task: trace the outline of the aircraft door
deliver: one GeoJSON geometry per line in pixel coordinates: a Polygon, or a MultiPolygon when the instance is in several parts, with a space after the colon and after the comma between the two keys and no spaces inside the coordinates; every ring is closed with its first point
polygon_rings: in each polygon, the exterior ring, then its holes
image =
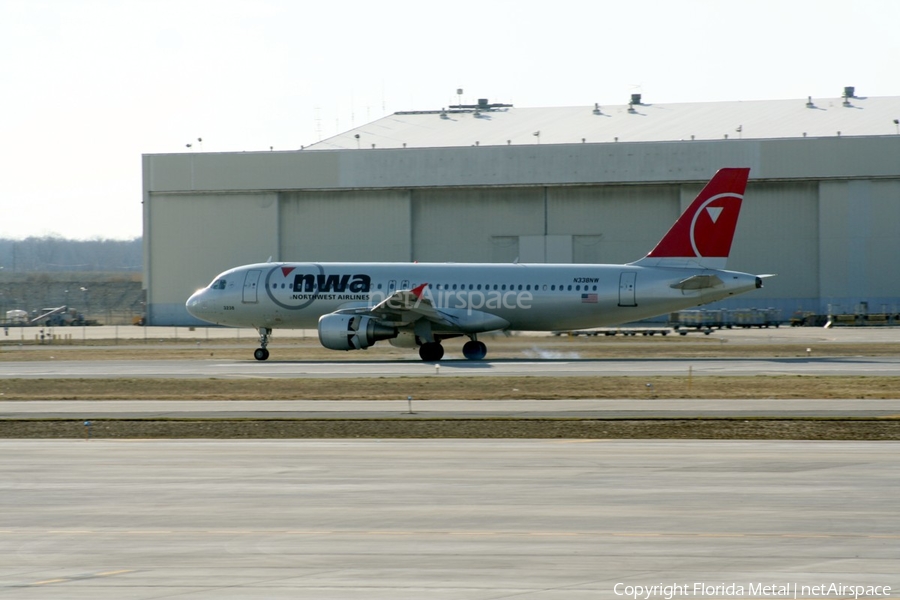
{"type": "Polygon", "coordinates": [[[619,300],[618,306],[623,307],[632,307],[637,306],[636,299],[636,288],[635,284],[636,280],[636,272],[632,271],[630,272],[622,272],[620,275],[619,300]]]}
{"type": "Polygon", "coordinates": [[[246,273],[243,287],[242,302],[245,303],[258,303],[258,283],[261,272],[260,270],[251,270],[246,273]]]}
{"type": "Polygon", "coordinates": [[[401,289],[406,290],[407,290],[411,289],[409,280],[403,280],[401,283],[401,289]]]}

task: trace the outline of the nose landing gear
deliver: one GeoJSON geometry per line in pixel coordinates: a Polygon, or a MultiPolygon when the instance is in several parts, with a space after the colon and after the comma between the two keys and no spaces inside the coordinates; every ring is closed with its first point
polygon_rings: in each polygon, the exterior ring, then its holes
{"type": "Polygon", "coordinates": [[[259,338],[260,347],[254,351],[254,358],[259,361],[263,361],[267,360],[269,356],[269,352],[266,347],[268,343],[268,339],[272,332],[272,329],[268,328],[259,328],[260,337],[259,338]]]}

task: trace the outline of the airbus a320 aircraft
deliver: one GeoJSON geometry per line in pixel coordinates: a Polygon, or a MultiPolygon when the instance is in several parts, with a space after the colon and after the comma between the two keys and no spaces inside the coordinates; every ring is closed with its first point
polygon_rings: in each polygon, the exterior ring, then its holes
{"type": "Polygon", "coordinates": [[[443,356],[442,340],[467,335],[463,350],[465,358],[478,361],[486,356],[487,348],[477,335],[494,331],[549,331],[618,325],[716,301],[762,287],[762,279],[756,275],[725,270],[750,169],[726,168],[719,170],[653,250],[642,259],[623,265],[559,264],[326,263],[261,263],[236,267],[218,275],[209,286],[194,293],[185,304],[190,315],[220,325],[258,329],[260,346],[253,354],[258,361],[269,358],[267,346],[273,328],[317,328],[321,345],[334,350],[360,350],[385,339],[397,347],[417,348],[423,361],[439,361],[443,356]]]}

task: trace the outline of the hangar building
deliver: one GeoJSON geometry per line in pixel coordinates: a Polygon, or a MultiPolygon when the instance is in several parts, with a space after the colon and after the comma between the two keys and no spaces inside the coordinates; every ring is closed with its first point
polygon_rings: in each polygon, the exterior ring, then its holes
{"type": "Polygon", "coordinates": [[[241,264],[266,261],[373,261],[626,263],[640,258],[651,249],[703,185],[722,166],[752,168],[728,268],[741,271],[778,274],[763,289],[718,305],[727,308],[779,308],[785,318],[796,310],[853,312],[864,302],[870,312],[898,312],[900,302],[900,97],[860,98],[849,87],[841,98],[652,105],[636,95],[628,105],[548,108],[518,108],[486,102],[431,111],[398,112],[297,151],[153,154],[143,156],[144,266],[148,323],[156,325],[199,324],[183,308],[187,297],[222,271],[241,264]]]}

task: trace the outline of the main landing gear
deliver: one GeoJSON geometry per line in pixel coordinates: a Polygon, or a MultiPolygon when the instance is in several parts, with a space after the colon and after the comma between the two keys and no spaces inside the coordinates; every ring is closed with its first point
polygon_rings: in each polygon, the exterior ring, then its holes
{"type": "MultiPolygon", "coordinates": [[[[419,348],[419,354],[421,359],[426,362],[435,362],[440,361],[444,354],[444,350],[442,346],[439,342],[425,342],[419,348]]],[[[486,345],[482,342],[475,340],[470,340],[464,344],[462,351],[465,358],[469,360],[481,360],[485,358],[487,351],[486,345]]]]}
{"type": "Polygon", "coordinates": [[[465,343],[462,350],[466,359],[471,360],[482,360],[486,356],[487,350],[486,345],[482,342],[475,340],[471,340],[465,343]]]}
{"type": "Polygon", "coordinates": [[[272,329],[268,328],[261,328],[258,330],[260,335],[259,339],[260,347],[254,351],[254,358],[259,361],[263,361],[267,360],[269,356],[269,352],[266,347],[268,343],[268,339],[272,332],[272,329]]]}
{"type": "Polygon", "coordinates": [[[422,360],[428,362],[437,362],[443,357],[444,351],[442,345],[438,342],[426,342],[419,347],[419,355],[422,360]]]}

